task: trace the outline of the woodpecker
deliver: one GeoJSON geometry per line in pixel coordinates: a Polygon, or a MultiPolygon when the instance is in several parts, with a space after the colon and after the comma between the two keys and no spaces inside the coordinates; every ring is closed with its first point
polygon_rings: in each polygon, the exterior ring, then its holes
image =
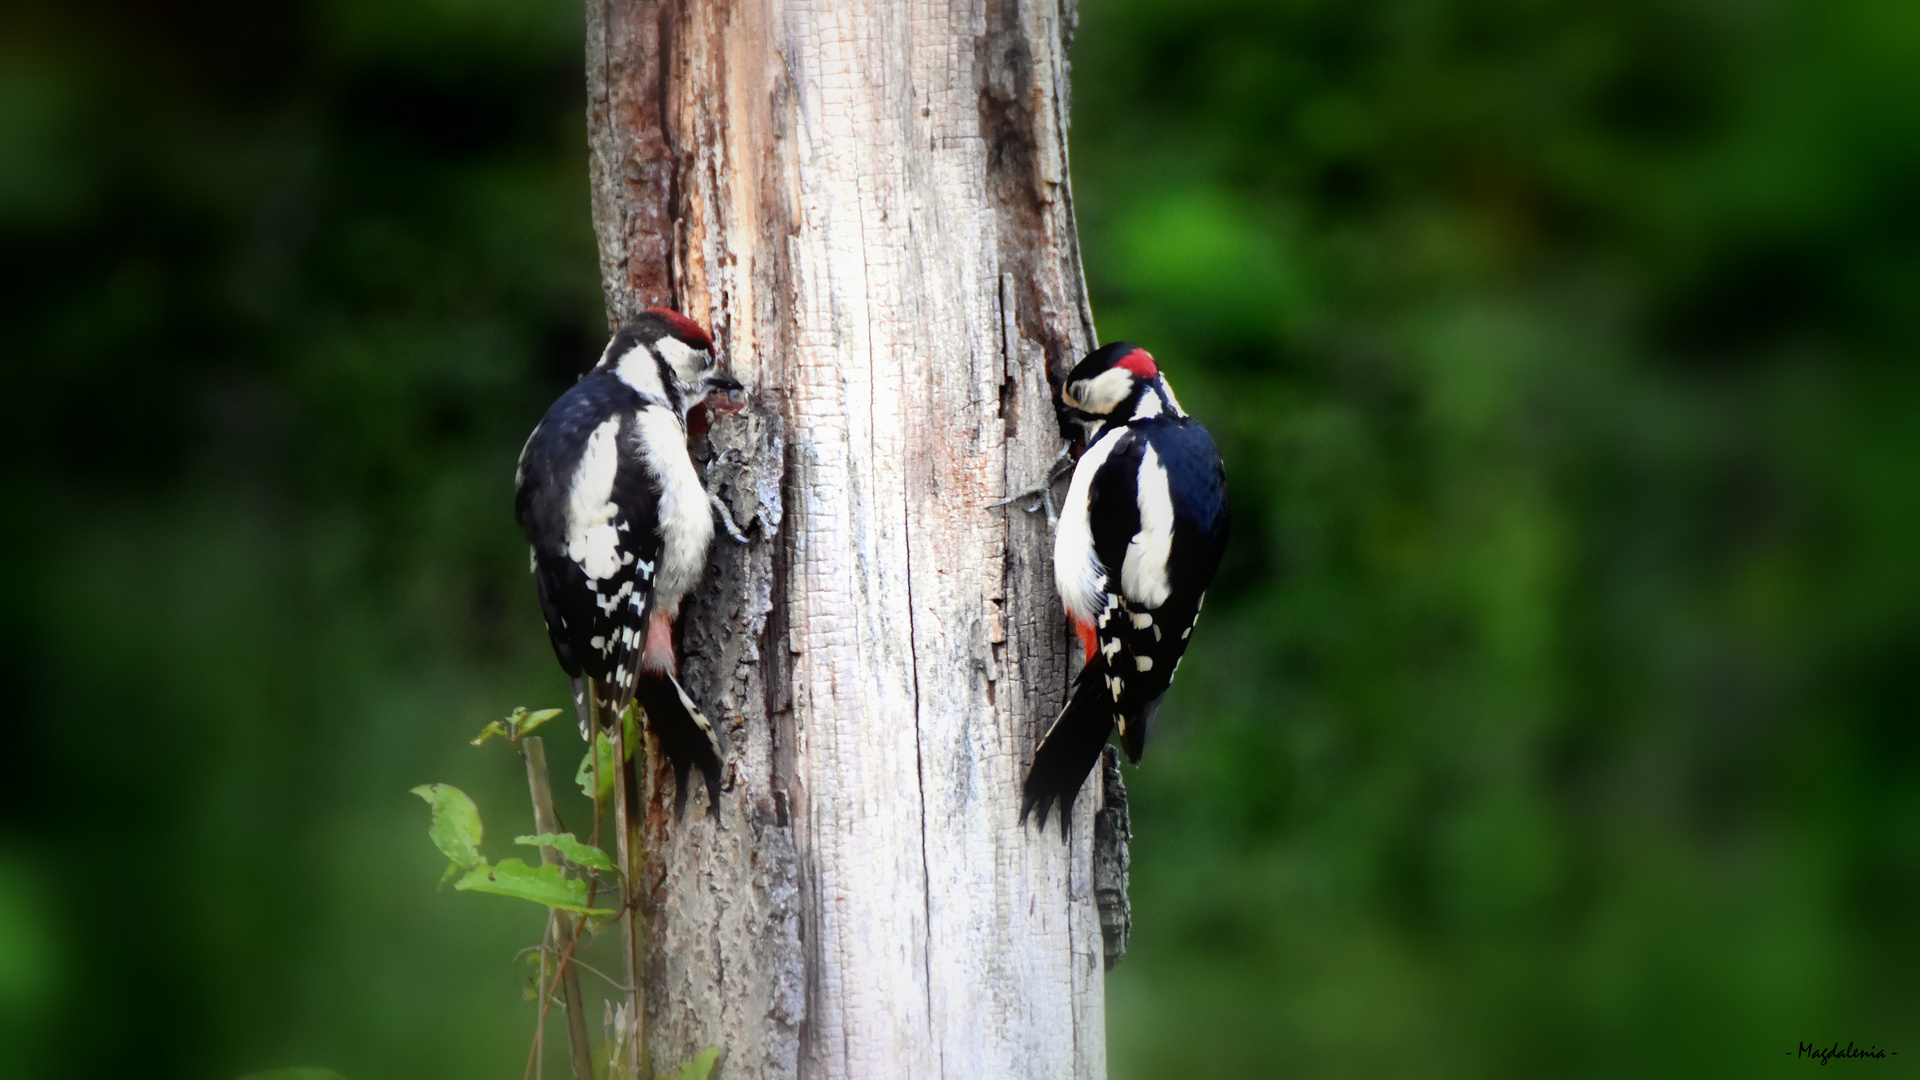
{"type": "Polygon", "coordinates": [[[595,367],[553,404],[528,438],[516,470],[515,516],[531,547],[531,567],[553,650],[571,680],[584,734],[590,734],[588,684],[609,707],[601,721],[610,722],[636,701],[676,772],[676,816],[684,814],[691,768],[700,767],[716,818],[721,752],[712,727],[678,682],[673,627],[682,600],[704,572],[718,501],[709,496],[687,448],[686,413],[718,391],[725,394],[715,411],[738,412],[741,384],[718,371],[713,342],[697,323],[676,311],[656,307],[637,316],[614,335],[595,367]]]}
{"type": "Polygon", "coordinates": [[[1042,829],[1056,800],[1065,836],[1073,801],[1116,726],[1129,761],[1138,763],[1159,706],[1178,666],[1227,541],[1228,523],[1224,470],[1215,444],[1203,426],[1185,413],[1151,355],[1131,343],[1114,342],[1092,352],[1068,374],[1059,405],[1063,426],[1078,426],[1086,442],[1059,513],[1054,552],[1056,584],[1071,622],[1085,650],[1085,664],[1062,711],[1040,743],[1024,785],[1021,821],[1037,808],[1042,829]]]}

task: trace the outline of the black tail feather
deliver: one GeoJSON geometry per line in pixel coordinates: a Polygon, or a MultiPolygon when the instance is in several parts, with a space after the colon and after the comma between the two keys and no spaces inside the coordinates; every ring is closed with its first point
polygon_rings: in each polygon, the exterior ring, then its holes
{"type": "Polygon", "coordinates": [[[582,738],[590,741],[593,730],[592,705],[589,699],[590,680],[582,674],[570,677],[570,695],[576,714],[582,738]]]}
{"type": "Polygon", "coordinates": [[[1058,800],[1063,840],[1068,835],[1072,805],[1114,729],[1114,714],[1102,667],[1097,661],[1086,666],[1076,680],[1067,704],[1041,741],[1023,787],[1022,824],[1037,806],[1040,827],[1044,829],[1052,805],[1058,800]]]}
{"type": "Polygon", "coordinates": [[[1127,723],[1121,734],[1121,744],[1130,764],[1138,764],[1144,751],[1144,747],[1151,730],[1153,721],[1164,698],[1164,693],[1140,706],[1137,717],[1127,723]]]}
{"type": "Polygon", "coordinates": [[[718,803],[721,775],[719,745],[710,724],[672,676],[642,673],[636,681],[634,699],[647,716],[647,727],[654,733],[671,764],[676,778],[675,810],[676,820],[682,819],[688,799],[690,773],[695,764],[700,768],[708,794],[710,815],[717,821],[719,817],[718,803]]]}

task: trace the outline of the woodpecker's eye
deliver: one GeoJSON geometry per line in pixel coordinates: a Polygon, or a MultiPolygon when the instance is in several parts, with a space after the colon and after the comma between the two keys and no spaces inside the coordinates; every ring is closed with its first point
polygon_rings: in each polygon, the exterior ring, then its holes
{"type": "Polygon", "coordinates": [[[1062,389],[1062,397],[1065,404],[1074,408],[1081,408],[1080,394],[1084,389],[1085,383],[1072,383],[1062,389]]]}

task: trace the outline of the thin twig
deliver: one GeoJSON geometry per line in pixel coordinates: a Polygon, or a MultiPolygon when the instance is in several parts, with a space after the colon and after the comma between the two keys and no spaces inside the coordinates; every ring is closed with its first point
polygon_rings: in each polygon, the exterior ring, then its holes
{"type": "MultiPolygon", "coordinates": [[[[558,914],[550,911],[547,936],[558,936],[562,949],[555,980],[559,985],[565,1008],[571,1061],[574,1080],[593,1080],[591,1047],[578,973],[570,962],[578,936],[558,914]]],[[[520,741],[526,766],[537,832],[557,834],[562,828],[553,800],[543,742],[538,736],[529,736],[520,741]]],[[[537,1039],[542,1039],[550,992],[543,990],[537,1039]]],[[[542,862],[550,865],[560,862],[559,851],[543,845],[540,850],[542,862]]],[[[546,957],[543,949],[540,986],[546,987],[546,957]]]]}
{"type": "Polygon", "coordinates": [[[532,1080],[536,1068],[541,1059],[542,1042],[540,1034],[544,1027],[544,1004],[543,1004],[541,1021],[536,1031],[536,1035],[530,1048],[529,1058],[522,1080],[532,1080]]]}
{"type": "MultiPolygon", "coordinates": [[[[553,983],[544,982],[544,959],[547,948],[544,937],[541,945],[534,947],[542,950],[542,964],[543,974],[536,987],[541,997],[541,1007],[539,1015],[540,1030],[537,1034],[543,1033],[545,1020],[550,1003],[562,984],[562,977],[571,971],[575,965],[586,966],[575,959],[574,951],[583,934],[587,916],[583,914],[575,924],[559,957],[553,983]]],[[[591,908],[599,886],[597,881],[590,881],[586,904],[591,908]]],[[[550,919],[559,918],[558,913],[550,909],[550,919]]],[[[576,993],[578,989],[577,976],[573,983],[576,993]]],[[[522,949],[518,956],[529,950],[522,949]]]]}
{"type": "Polygon", "coordinates": [[[544,1080],[544,1036],[547,1008],[545,943],[555,930],[554,912],[549,909],[542,940],[543,948],[540,959],[540,970],[535,987],[541,994],[531,1059],[529,1063],[535,1080],[544,1080]]]}
{"type": "MultiPolygon", "coordinates": [[[[575,956],[570,960],[571,964],[586,972],[602,979],[609,986],[623,994],[631,993],[632,988],[608,975],[593,965],[575,956]]],[[[559,948],[542,945],[525,947],[516,955],[516,959],[528,952],[544,949],[559,954],[559,948]]],[[[584,916],[581,923],[584,924],[584,916]]]]}
{"type": "Polygon", "coordinates": [[[644,1080],[647,1062],[644,1003],[645,931],[639,907],[640,886],[643,854],[639,829],[640,807],[636,806],[638,768],[642,757],[639,746],[634,748],[634,760],[628,761],[624,717],[615,715],[611,727],[614,746],[614,766],[618,772],[615,788],[615,823],[619,866],[622,876],[621,916],[625,959],[632,991],[630,997],[634,1027],[633,1080],[644,1080]]]}

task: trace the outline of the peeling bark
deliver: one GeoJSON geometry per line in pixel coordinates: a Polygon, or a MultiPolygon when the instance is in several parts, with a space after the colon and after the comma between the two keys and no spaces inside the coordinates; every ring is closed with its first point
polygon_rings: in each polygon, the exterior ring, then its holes
{"type": "Polygon", "coordinates": [[[683,612],[684,684],[715,721],[728,756],[720,817],[671,820],[671,776],[656,767],[647,810],[648,1032],[657,1068],[720,1044],[723,1077],[1101,1077],[1105,1072],[1102,971],[1110,950],[1095,901],[1093,814],[1076,821],[1071,841],[1018,824],[1020,777],[1066,689],[1070,657],[1042,521],[985,505],[1041,476],[1060,443],[1051,386],[1094,342],[1067,186],[1064,40],[1073,17],[1052,3],[590,0],[587,62],[594,213],[610,320],[668,301],[707,325],[753,399],[740,416],[716,418],[702,451],[750,544],[714,543],[714,569],[683,612]]]}
{"type": "Polygon", "coordinates": [[[1093,880],[1105,951],[1104,966],[1109,971],[1125,956],[1131,929],[1131,913],[1128,893],[1130,873],[1130,816],[1126,793],[1120,778],[1118,749],[1109,745],[1102,751],[1101,762],[1104,798],[1094,820],[1093,880]]]}

